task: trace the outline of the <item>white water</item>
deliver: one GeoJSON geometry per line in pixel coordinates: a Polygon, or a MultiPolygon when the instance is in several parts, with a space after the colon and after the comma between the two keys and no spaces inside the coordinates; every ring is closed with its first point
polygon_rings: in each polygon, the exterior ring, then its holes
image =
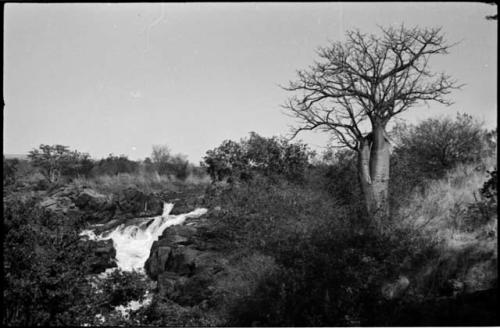
{"type": "Polygon", "coordinates": [[[79,234],[93,240],[103,240],[112,239],[116,252],[116,261],[118,268],[124,271],[134,271],[132,270],[142,271],[145,263],[149,256],[151,247],[153,243],[163,232],[168,227],[174,225],[181,224],[188,218],[196,218],[206,213],[207,209],[203,208],[199,208],[189,213],[177,215],[169,215],[174,205],[170,203],[164,203],[163,215],[150,218],[145,218],[136,225],[128,225],[123,224],[110,231],[97,235],[91,230],[86,230],[79,234]]]}
{"type": "MultiPolygon", "coordinates": [[[[159,216],[148,218],[138,219],[136,225],[128,224],[130,225],[123,224],[110,231],[106,231],[97,236],[92,229],[81,231],[80,236],[86,236],[92,240],[105,240],[112,239],[114,247],[116,251],[116,259],[117,267],[124,271],[143,271],[145,262],[149,256],[151,247],[153,243],[163,232],[169,226],[181,224],[188,218],[196,218],[206,213],[207,209],[203,208],[199,208],[188,213],[177,215],[169,215],[174,205],[170,203],[164,203],[163,214],[159,216]]],[[[153,295],[147,292],[142,302],[134,300],[130,301],[127,305],[121,305],[114,308],[124,317],[128,317],[130,311],[136,310],[150,303],[153,295]]],[[[117,268],[111,268],[100,274],[99,277],[104,278],[117,268]]],[[[101,314],[96,314],[96,318],[104,323],[107,319],[101,314]]]]}

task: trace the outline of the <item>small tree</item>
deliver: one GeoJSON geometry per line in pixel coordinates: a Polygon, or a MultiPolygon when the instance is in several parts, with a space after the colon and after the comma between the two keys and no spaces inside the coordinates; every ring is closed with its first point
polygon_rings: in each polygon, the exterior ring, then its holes
{"type": "Polygon", "coordinates": [[[189,163],[187,160],[185,155],[180,154],[172,155],[168,146],[164,145],[155,145],[152,152],[151,157],[152,162],[156,169],[159,175],[172,175],[179,179],[183,180],[187,177],[188,173],[188,169],[189,163]]]}
{"type": "Polygon", "coordinates": [[[43,144],[38,147],[40,148],[31,150],[28,155],[33,166],[39,168],[41,172],[50,183],[56,182],[62,175],[73,177],[80,175],[87,175],[90,171],[93,165],[89,155],[85,153],[81,153],[77,151],[70,151],[68,146],[58,145],[45,145],[43,144]]]}
{"type": "Polygon", "coordinates": [[[312,154],[305,144],[297,143],[293,144],[282,138],[273,137],[267,138],[260,136],[256,132],[251,132],[249,139],[243,139],[238,142],[227,140],[223,142],[220,146],[212,150],[207,151],[203,164],[214,181],[219,181],[228,178],[233,181],[246,181],[250,179],[257,173],[267,177],[267,178],[284,177],[290,181],[298,182],[303,180],[305,171],[309,163],[309,159],[312,154]]]}
{"type": "Polygon", "coordinates": [[[446,97],[452,90],[460,87],[445,73],[437,75],[429,69],[428,64],[431,56],[446,54],[451,46],[445,40],[440,28],[401,28],[381,28],[381,36],[364,34],[359,31],[347,31],[347,41],[333,43],[329,46],[318,50],[319,60],[307,70],[298,71],[298,80],[292,82],[284,89],[295,93],[284,106],[291,116],[298,119],[299,125],[293,131],[293,138],[301,131],[319,129],[331,133],[341,145],[349,148],[358,153],[358,172],[369,216],[377,223],[381,223],[382,219],[388,215],[388,201],[389,169],[391,146],[386,130],[387,125],[392,118],[422,102],[426,103],[432,101],[447,105],[452,104],[446,97]]]}
{"type": "Polygon", "coordinates": [[[427,119],[416,125],[406,124],[397,124],[393,130],[393,135],[397,139],[398,147],[395,151],[394,157],[398,157],[399,161],[411,166],[410,170],[415,170],[421,177],[434,178],[439,178],[448,170],[460,163],[471,163],[478,162],[482,157],[490,156],[496,147],[487,130],[482,127],[482,123],[476,120],[471,115],[458,113],[455,120],[448,118],[439,119],[433,118],[427,119]]]}
{"type": "Polygon", "coordinates": [[[171,153],[169,148],[165,145],[154,145],[153,148],[152,152],[151,157],[152,162],[156,168],[158,174],[162,175],[166,175],[169,173],[168,170],[168,163],[171,157],[171,153]]]}
{"type": "Polygon", "coordinates": [[[94,166],[93,171],[93,175],[117,175],[121,173],[134,173],[138,171],[139,165],[136,161],[132,161],[125,155],[116,156],[110,153],[107,158],[101,160],[94,166]]]}

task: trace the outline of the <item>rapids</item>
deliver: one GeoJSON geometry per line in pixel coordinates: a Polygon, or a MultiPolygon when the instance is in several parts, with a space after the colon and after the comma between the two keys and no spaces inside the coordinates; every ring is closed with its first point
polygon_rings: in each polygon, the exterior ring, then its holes
{"type": "Polygon", "coordinates": [[[203,208],[199,208],[188,213],[177,215],[169,215],[175,204],[170,203],[164,203],[163,214],[159,216],[134,220],[134,224],[122,224],[114,229],[97,235],[91,229],[82,231],[81,236],[86,236],[93,240],[103,240],[112,239],[116,252],[116,261],[118,268],[124,271],[142,271],[145,263],[149,256],[151,247],[153,243],[163,232],[169,226],[181,224],[188,218],[196,218],[206,213],[207,209],[203,208]]]}

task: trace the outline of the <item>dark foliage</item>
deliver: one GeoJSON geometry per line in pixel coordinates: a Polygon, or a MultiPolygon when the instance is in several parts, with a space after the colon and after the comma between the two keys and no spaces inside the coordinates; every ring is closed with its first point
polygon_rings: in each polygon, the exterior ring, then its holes
{"type": "Polygon", "coordinates": [[[155,145],[153,149],[151,157],[146,165],[148,166],[148,170],[154,169],[159,175],[173,176],[181,180],[185,180],[189,173],[189,163],[184,155],[181,154],[173,155],[170,150],[167,146],[163,146],[155,145]]]}
{"type": "Polygon", "coordinates": [[[355,232],[355,229],[339,229],[338,225],[330,223],[316,228],[308,237],[299,236],[293,237],[276,249],[276,259],[279,264],[279,270],[262,281],[254,294],[250,297],[244,299],[233,308],[233,326],[348,326],[364,324],[374,315],[374,305],[381,300],[380,290],[383,282],[395,278],[406,269],[409,262],[420,263],[433,251],[432,244],[421,248],[415,246],[415,238],[405,237],[404,232],[396,233],[392,236],[382,235],[373,231],[355,232]]]}
{"type": "Polygon", "coordinates": [[[455,119],[446,118],[442,119],[431,118],[423,121],[417,125],[399,124],[394,127],[392,134],[397,141],[397,145],[391,158],[391,174],[390,191],[392,206],[396,207],[405,203],[406,198],[415,188],[424,186],[426,180],[442,178],[446,172],[460,164],[480,163],[481,158],[491,156],[496,148],[496,131],[488,131],[481,126],[483,125],[468,114],[458,114],[455,119]]]}
{"type": "Polygon", "coordinates": [[[93,164],[88,154],[76,151],[76,150],[70,152],[69,147],[61,145],[47,145],[41,144],[38,149],[34,149],[30,151],[28,156],[30,159],[33,166],[39,169],[49,182],[53,183],[58,181],[61,176],[72,178],[82,176],[88,176],[92,168],[93,164]]]}
{"type": "Polygon", "coordinates": [[[101,160],[96,163],[92,170],[92,174],[95,176],[100,175],[116,175],[122,173],[137,173],[139,165],[136,161],[129,160],[125,155],[115,156],[111,154],[106,158],[101,160]]]}
{"type": "Polygon", "coordinates": [[[258,174],[274,180],[281,177],[289,181],[302,182],[304,178],[305,171],[308,166],[309,159],[312,154],[305,144],[297,143],[291,143],[286,140],[275,137],[267,138],[260,136],[256,132],[251,132],[249,139],[243,139],[238,142],[227,140],[223,142],[220,146],[212,150],[207,151],[203,164],[213,181],[221,181],[225,179],[229,181],[248,181],[258,174]]]}
{"type": "Polygon", "coordinates": [[[16,179],[16,173],[19,162],[17,159],[6,159],[4,155],[3,160],[3,185],[6,186],[10,185],[14,183],[16,179]]]}
{"type": "Polygon", "coordinates": [[[393,129],[393,133],[398,141],[399,146],[395,150],[394,157],[410,169],[414,168],[413,176],[417,175],[421,178],[441,178],[445,172],[460,163],[476,163],[482,158],[491,155],[496,147],[496,142],[493,138],[493,134],[484,129],[481,123],[468,114],[458,114],[455,119],[446,118],[440,119],[430,118],[416,125],[399,124],[393,129]]]}
{"type": "Polygon", "coordinates": [[[3,249],[4,255],[4,308],[3,325],[70,325],[79,322],[82,308],[87,297],[89,288],[85,277],[87,273],[86,264],[89,258],[89,252],[88,245],[81,242],[78,233],[81,223],[78,218],[64,217],[47,212],[37,206],[33,199],[27,202],[15,201],[4,205],[3,235],[4,239],[3,249]]]}
{"type": "Polygon", "coordinates": [[[100,303],[109,310],[113,309],[115,306],[124,305],[133,300],[142,301],[147,290],[147,282],[145,276],[136,272],[127,272],[119,270],[115,270],[104,279],[98,283],[97,289],[102,290],[100,303]]]}
{"type": "Polygon", "coordinates": [[[470,230],[475,228],[488,222],[491,218],[496,217],[498,209],[497,188],[497,171],[496,167],[493,171],[488,171],[489,177],[488,179],[478,191],[473,193],[475,200],[474,202],[468,205],[463,216],[465,219],[461,222],[460,226],[470,230]]]}

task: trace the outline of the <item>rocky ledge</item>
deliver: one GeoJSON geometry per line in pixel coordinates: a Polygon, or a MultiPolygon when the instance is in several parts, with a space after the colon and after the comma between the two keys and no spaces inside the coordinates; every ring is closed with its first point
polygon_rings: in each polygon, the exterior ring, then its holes
{"type": "Polygon", "coordinates": [[[214,224],[221,211],[219,207],[208,211],[205,215],[198,218],[187,219],[184,224],[168,227],[152,246],[149,257],[145,264],[145,271],[152,280],[157,281],[157,293],[160,299],[172,301],[182,306],[195,307],[209,312],[213,310],[219,313],[228,313],[237,301],[252,294],[259,280],[274,269],[276,265],[273,258],[256,252],[245,252],[231,247],[214,224]]]}
{"type": "Polygon", "coordinates": [[[194,219],[188,219],[184,224],[169,227],[163,233],[158,240],[153,243],[149,257],[145,265],[145,270],[149,277],[158,282],[158,292],[161,297],[165,297],[181,305],[187,305],[191,306],[207,302],[212,298],[216,283],[219,278],[225,275],[228,262],[227,258],[222,254],[215,240],[210,238],[206,231],[209,227],[209,219],[211,212],[206,216],[194,219]]]}

